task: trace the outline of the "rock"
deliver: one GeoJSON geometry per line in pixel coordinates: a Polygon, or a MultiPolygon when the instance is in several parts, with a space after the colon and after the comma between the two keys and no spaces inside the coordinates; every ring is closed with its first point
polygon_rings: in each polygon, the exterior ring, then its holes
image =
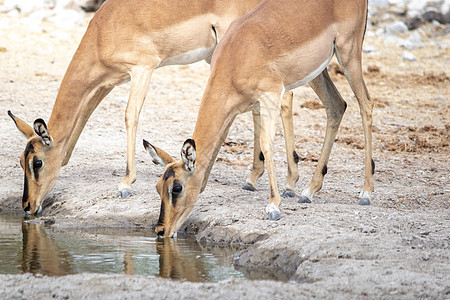
{"type": "Polygon", "coordinates": [[[55,12],[55,15],[47,19],[50,21],[54,23],[60,29],[70,29],[76,26],[77,25],[82,25],[84,21],[83,16],[80,12],[74,10],[68,9],[63,9],[55,12]]]}
{"type": "Polygon", "coordinates": [[[430,22],[437,21],[442,24],[447,24],[448,20],[446,20],[445,16],[441,13],[437,11],[433,10],[428,10],[422,14],[422,19],[426,22],[430,22]]]}
{"type": "Polygon", "coordinates": [[[406,49],[408,50],[412,50],[421,48],[425,46],[418,32],[413,32],[405,41],[402,46],[406,49]]]}
{"type": "Polygon", "coordinates": [[[398,15],[402,15],[406,14],[407,8],[406,4],[406,0],[389,0],[390,7],[390,11],[398,15]]]}
{"type": "Polygon", "coordinates": [[[53,8],[53,0],[31,0],[33,1],[27,0],[5,0],[3,4],[2,11],[8,12],[13,10],[17,10],[19,11],[24,15],[28,15],[35,11],[42,9],[49,9],[53,8]]]}
{"type": "Polygon", "coordinates": [[[427,4],[428,1],[420,0],[411,0],[407,5],[407,12],[410,17],[420,16],[422,13],[427,4]]]}
{"type": "Polygon", "coordinates": [[[423,19],[421,17],[417,16],[415,17],[414,17],[407,19],[404,21],[409,30],[413,30],[417,28],[424,23],[423,19]]]}
{"type": "Polygon", "coordinates": [[[396,21],[390,24],[385,27],[385,32],[388,34],[395,35],[404,33],[408,32],[408,28],[406,24],[404,22],[400,21],[396,21]]]}
{"type": "Polygon", "coordinates": [[[416,57],[411,53],[407,51],[404,51],[402,55],[402,59],[404,60],[411,61],[416,61],[416,57]]]}
{"type": "Polygon", "coordinates": [[[372,227],[374,226],[363,225],[365,224],[360,224],[360,226],[359,226],[362,233],[375,233],[377,232],[376,228],[372,227]]]}
{"type": "Polygon", "coordinates": [[[369,0],[368,2],[369,6],[378,7],[385,7],[383,8],[389,7],[389,0],[369,0]]]}
{"type": "Polygon", "coordinates": [[[445,0],[441,6],[441,12],[444,16],[449,14],[450,12],[450,0],[445,0]]]}

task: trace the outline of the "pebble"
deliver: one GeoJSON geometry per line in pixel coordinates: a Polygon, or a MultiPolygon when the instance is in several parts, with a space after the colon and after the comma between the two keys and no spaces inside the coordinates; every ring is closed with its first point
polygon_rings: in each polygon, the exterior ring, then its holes
{"type": "Polygon", "coordinates": [[[416,57],[410,52],[406,51],[404,51],[402,55],[402,59],[408,61],[416,61],[416,57]]]}
{"type": "Polygon", "coordinates": [[[404,33],[408,32],[408,28],[406,24],[402,21],[396,21],[390,24],[385,27],[385,32],[388,34],[395,35],[404,33]]]}

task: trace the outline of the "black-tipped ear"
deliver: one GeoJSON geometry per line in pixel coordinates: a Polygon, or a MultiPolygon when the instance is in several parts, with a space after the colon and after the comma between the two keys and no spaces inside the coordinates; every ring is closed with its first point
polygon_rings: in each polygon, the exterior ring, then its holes
{"type": "Polygon", "coordinates": [[[194,140],[192,139],[187,139],[184,143],[184,144],[188,144],[187,143],[191,145],[194,149],[195,151],[196,149],[196,145],[194,140]]]}
{"type": "Polygon", "coordinates": [[[181,152],[181,157],[183,161],[184,165],[184,167],[187,171],[192,172],[195,170],[196,152],[196,148],[195,141],[192,139],[187,139],[184,143],[181,152]]]}
{"type": "Polygon", "coordinates": [[[13,115],[10,110],[8,110],[8,114],[14,122],[19,131],[23,134],[28,138],[30,138],[34,136],[35,134],[32,127],[22,120],[13,115]]]}
{"type": "Polygon", "coordinates": [[[35,120],[33,127],[34,127],[34,131],[43,143],[43,144],[48,146],[52,146],[53,142],[53,140],[48,131],[47,128],[46,124],[44,120],[39,118],[40,119],[35,120]]]}
{"type": "Polygon", "coordinates": [[[165,166],[170,163],[174,162],[174,158],[160,148],[154,146],[144,139],[143,142],[144,147],[147,152],[150,156],[151,157],[154,164],[159,165],[165,166]]]}

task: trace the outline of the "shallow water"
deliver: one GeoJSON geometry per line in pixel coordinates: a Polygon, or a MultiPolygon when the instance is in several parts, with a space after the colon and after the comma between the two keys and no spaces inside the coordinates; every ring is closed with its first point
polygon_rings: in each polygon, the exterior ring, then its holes
{"type": "MultiPolygon", "coordinates": [[[[37,273],[52,276],[57,276],[87,272],[99,273],[132,274],[195,281],[217,281],[229,278],[252,278],[237,270],[233,266],[233,253],[237,250],[228,248],[209,247],[205,249],[192,238],[164,239],[158,239],[151,230],[134,230],[112,229],[57,231],[43,224],[37,224],[24,220],[23,214],[0,214],[0,274],[6,274],[37,273]]],[[[259,274],[258,278],[267,277],[259,274]]]]}

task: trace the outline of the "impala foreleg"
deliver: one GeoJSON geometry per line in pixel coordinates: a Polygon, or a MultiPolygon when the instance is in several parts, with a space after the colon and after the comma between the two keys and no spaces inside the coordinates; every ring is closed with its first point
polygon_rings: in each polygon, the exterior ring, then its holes
{"type": "Polygon", "coordinates": [[[252,169],[246,181],[246,183],[243,187],[244,190],[255,191],[256,189],[256,181],[263,175],[264,171],[264,156],[261,150],[260,142],[261,128],[261,120],[259,103],[256,103],[252,111],[254,127],[254,141],[253,162],[252,169]]]}
{"type": "Polygon", "coordinates": [[[135,151],[136,133],[140,111],[143,105],[149,87],[153,69],[151,68],[137,67],[132,70],[131,77],[131,86],[130,95],[126,110],[125,121],[127,132],[127,160],[125,177],[124,178],[119,185],[119,195],[121,198],[125,198],[132,194],[131,184],[135,182],[136,178],[135,159],[135,151]]]}
{"type": "MultiPolygon", "coordinates": [[[[288,92],[283,95],[281,106],[281,116],[283,123],[284,134],[288,167],[288,176],[286,180],[285,192],[283,194],[284,197],[295,197],[294,186],[299,179],[297,166],[298,162],[298,156],[295,150],[295,143],[294,138],[292,106],[293,94],[292,92],[288,92]]],[[[257,103],[252,111],[254,127],[254,150],[252,171],[246,181],[246,183],[243,187],[244,190],[255,191],[256,189],[256,181],[264,174],[264,162],[265,158],[260,146],[261,124],[260,110],[259,103],[257,103]]]]}
{"type": "Polygon", "coordinates": [[[332,147],[341,121],[347,105],[341,96],[331,80],[326,69],[310,83],[310,85],[324,105],[327,116],[326,132],[324,142],[318,162],[312,179],[309,185],[303,192],[298,202],[301,203],[310,203],[315,192],[317,192],[322,186],[325,174],[327,173],[327,165],[332,147]]]}
{"type": "Polygon", "coordinates": [[[288,168],[288,174],[285,185],[285,190],[282,196],[285,197],[295,197],[295,189],[294,187],[299,178],[298,168],[297,166],[299,159],[297,154],[295,151],[295,140],[293,122],[293,113],[292,109],[293,97],[293,93],[290,91],[283,95],[281,102],[281,115],[284,132],[285,143],[288,168]]]}
{"type": "Polygon", "coordinates": [[[270,220],[276,220],[280,219],[281,215],[279,208],[281,201],[277,186],[274,168],[273,153],[273,141],[275,134],[277,120],[280,113],[280,107],[281,97],[280,93],[266,92],[261,95],[259,100],[260,104],[261,120],[261,133],[260,140],[262,152],[265,158],[266,167],[269,179],[270,187],[270,197],[269,204],[266,208],[266,211],[270,220]]]}
{"type": "Polygon", "coordinates": [[[375,165],[372,156],[372,124],[373,102],[370,98],[368,91],[363,78],[362,65],[362,58],[361,47],[356,47],[346,42],[342,47],[337,46],[337,56],[346,77],[358,101],[363,127],[365,139],[365,181],[360,196],[359,205],[370,205],[371,193],[374,190],[373,175],[375,171],[375,165]]]}

